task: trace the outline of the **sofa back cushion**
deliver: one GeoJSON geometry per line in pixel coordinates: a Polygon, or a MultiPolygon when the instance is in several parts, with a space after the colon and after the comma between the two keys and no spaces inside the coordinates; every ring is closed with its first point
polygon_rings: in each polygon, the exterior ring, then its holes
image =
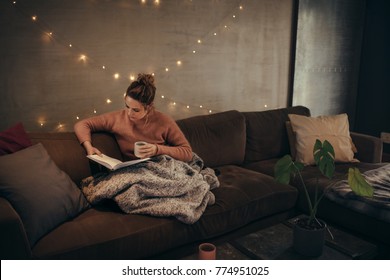
{"type": "Polygon", "coordinates": [[[244,159],[245,153],[246,132],[245,125],[245,118],[240,112],[232,110],[224,112],[207,115],[191,117],[186,119],[178,120],[177,123],[187,138],[194,152],[198,154],[204,161],[206,165],[211,167],[232,164],[242,164],[244,159]]]}
{"type": "MultiPolygon", "coordinates": [[[[45,133],[29,133],[28,135],[33,143],[40,143],[44,146],[51,158],[57,165],[62,170],[68,174],[73,181],[77,184],[83,179],[98,171],[99,166],[95,163],[90,162],[83,147],[80,144],[76,136],[73,132],[51,133],[45,133]]],[[[92,133],[92,139],[93,145],[99,149],[103,153],[115,158],[122,159],[122,157],[117,143],[115,139],[111,134],[98,132],[100,133],[92,133]]]]}
{"type": "Polygon", "coordinates": [[[247,136],[245,156],[245,162],[248,163],[279,157],[290,153],[290,148],[287,134],[286,123],[289,119],[287,114],[295,114],[299,115],[310,116],[310,112],[308,108],[300,106],[264,111],[254,112],[244,112],[243,114],[246,120],[246,132],[247,136]]]}

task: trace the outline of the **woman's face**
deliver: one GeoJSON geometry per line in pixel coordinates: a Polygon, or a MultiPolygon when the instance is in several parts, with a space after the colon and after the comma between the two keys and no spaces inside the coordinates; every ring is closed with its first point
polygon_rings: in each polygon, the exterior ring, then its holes
{"type": "Polygon", "coordinates": [[[126,96],[125,99],[125,104],[129,118],[132,120],[139,120],[146,116],[147,112],[147,110],[142,103],[128,96],[126,96]]]}

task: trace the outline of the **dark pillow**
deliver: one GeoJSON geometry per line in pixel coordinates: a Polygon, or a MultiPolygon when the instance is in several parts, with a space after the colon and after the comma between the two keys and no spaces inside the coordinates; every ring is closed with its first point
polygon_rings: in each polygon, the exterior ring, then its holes
{"type": "Polygon", "coordinates": [[[28,136],[25,131],[23,126],[22,123],[17,123],[17,124],[0,133],[0,155],[3,155],[13,153],[20,150],[28,147],[32,145],[32,144],[28,136]]]}
{"type": "Polygon", "coordinates": [[[89,205],[82,193],[66,173],[59,169],[50,157],[43,145],[39,143],[35,145],[14,153],[6,155],[0,157],[0,196],[5,197],[9,201],[20,216],[22,220],[31,246],[35,244],[37,240],[62,223],[74,217],[87,208],[89,205]]]}

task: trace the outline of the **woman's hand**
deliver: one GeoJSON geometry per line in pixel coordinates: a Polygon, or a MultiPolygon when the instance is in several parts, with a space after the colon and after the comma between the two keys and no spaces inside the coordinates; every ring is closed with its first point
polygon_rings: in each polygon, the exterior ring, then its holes
{"type": "Polygon", "coordinates": [[[87,153],[87,155],[91,155],[96,154],[100,156],[102,156],[102,153],[96,148],[92,146],[91,142],[87,141],[83,142],[83,145],[87,153]]]}
{"type": "Polygon", "coordinates": [[[155,156],[157,152],[157,145],[148,143],[145,143],[147,144],[138,147],[138,151],[139,151],[140,158],[145,158],[155,156]]]}

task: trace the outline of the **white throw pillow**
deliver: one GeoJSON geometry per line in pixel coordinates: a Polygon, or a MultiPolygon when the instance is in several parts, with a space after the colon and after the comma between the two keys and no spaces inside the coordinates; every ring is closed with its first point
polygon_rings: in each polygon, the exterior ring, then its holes
{"type": "Polygon", "coordinates": [[[309,117],[300,115],[288,114],[293,131],[296,136],[296,161],[301,162],[306,165],[310,165],[314,164],[313,149],[316,139],[322,141],[326,140],[332,144],[335,152],[335,162],[358,162],[358,160],[354,158],[354,146],[350,135],[348,118],[347,114],[342,114],[329,116],[309,117]]]}

